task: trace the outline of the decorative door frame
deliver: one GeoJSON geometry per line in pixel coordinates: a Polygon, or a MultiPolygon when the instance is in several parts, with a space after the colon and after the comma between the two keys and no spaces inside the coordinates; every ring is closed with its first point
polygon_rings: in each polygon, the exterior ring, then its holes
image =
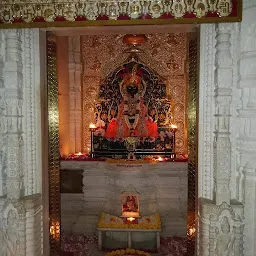
{"type": "MultiPolygon", "coordinates": [[[[236,191],[237,168],[229,164],[234,163],[230,145],[226,143],[217,150],[216,135],[225,135],[225,141],[235,142],[234,134],[240,131],[234,123],[238,121],[250,131],[249,123],[245,122],[249,118],[246,112],[241,111],[241,116],[237,117],[230,101],[232,90],[236,93],[236,87],[239,72],[238,60],[240,56],[236,49],[240,49],[240,34],[240,24],[228,24],[214,24],[200,25],[200,68],[199,91],[199,116],[198,149],[198,187],[200,232],[198,236],[197,245],[202,244],[198,248],[200,256],[210,255],[214,248],[217,237],[215,231],[224,212],[227,216],[230,224],[235,227],[236,243],[236,250],[243,249],[243,204],[232,205],[228,199],[231,191],[233,199],[236,191]],[[217,204],[214,191],[221,192],[226,191],[225,198],[226,203],[220,202],[223,195],[219,194],[217,204]],[[234,71],[228,76],[223,74],[226,69],[234,71]],[[227,130],[231,120],[232,127],[233,131],[227,130]],[[225,126],[214,125],[216,120],[225,126]],[[223,163],[228,163],[223,171],[221,167],[223,163]]],[[[47,196],[47,189],[49,185],[47,177],[48,167],[45,163],[47,158],[45,156],[48,152],[46,137],[46,132],[41,130],[39,119],[41,114],[43,123],[47,113],[45,105],[40,109],[40,102],[45,100],[46,85],[43,78],[45,63],[43,59],[46,55],[44,49],[47,42],[43,39],[45,31],[38,29],[17,29],[13,30],[1,30],[1,59],[11,61],[17,56],[19,65],[10,65],[5,67],[6,63],[1,62],[0,73],[1,90],[4,91],[9,89],[16,88],[23,92],[26,97],[18,99],[23,110],[20,118],[24,124],[32,130],[27,130],[21,126],[23,140],[26,147],[17,147],[20,156],[24,158],[25,165],[31,167],[31,170],[21,165],[17,166],[17,173],[21,174],[15,178],[25,187],[26,195],[33,195],[40,192],[43,197],[43,213],[44,251],[44,255],[48,255],[47,240],[49,233],[47,210],[49,203],[47,196]],[[19,72],[22,67],[23,76],[18,79],[11,79],[10,72],[19,72]],[[31,166],[32,155],[38,165],[31,166]],[[43,181],[43,188],[41,188],[40,176],[43,181]],[[43,158],[43,171],[40,164],[43,158]],[[27,86],[21,87],[21,81],[27,86]],[[41,44],[41,55],[39,49],[39,44],[41,44]],[[9,72],[7,67],[12,68],[9,72]]],[[[245,242],[248,249],[253,251],[253,233],[249,228],[255,221],[251,214],[251,206],[255,198],[248,188],[255,187],[253,179],[249,179],[253,174],[253,165],[246,165],[250,156],[246,151],[247,144],[254,145],[252,140],[247,141],[245,137],[241,137],[239,142],[236,146],[243,157],[242,162],[237,164],[241,173],[244,169],[247,176],[248,189],[244,184],[242,178],[237,199],[244,203],[247,210],[246,216],[250,223],[245,221],[247,233],[245,242]],[[244,197],[243,190],[249,195],[244,197]]],[[[253,30],[254,26],[253,21],[255,16],[252,8],[248,8],[248,21],[242,24],[243,28],[241,40],[243,48],[241,50],[246,53],[255,49],[253,30]]],[[[247,90],[254,92],[254,88],[249,88],[247,77],[251,78],[252,68],[250,55],[243,54],[241,59],[246,67],[241,71],[245,103],[247,90]]],[[[26,225],[29,234],[19,239],[32,236],[22,248],[23,251],[33,251],[41,240],[41,236],[34,235],[34,227],[26,225]]],[[[5,204],[13,191],[8,190],[7,199],[1,198],[1,205],[5,204]]],[[[5,101],[11,104],[12,95],[6,95],[5,101]]],[[[15,201],[23,204],[23,198],[17,195],[15,201]]],[[[12,158],[7,158],[4,163],[6,166],[10,165],[12,158]]],[[[2,120],[11,117],[1,112],[2,120]]],[[[7,147],[13,147],[8,141],[2,140],[7,147]]],[[[5,218],[2,210],[0,210],[1,218],[5,218]]],[[[243,250],[235,255],[243,255],[243,250]]],[[[10,202],[14,207],[18,204],[10,202]]],[[[25,218],[19,222],[24,224],[25,218]]],[[[32,212],[35,205],[31,205],[32,212]]],[[[251,145],[250,150],[254,150],[251,145]]],[[[14,121],[16,117],[12,117],[14,121]]]]}
{"type": "MultiPolygon", "coordinates": [[[[48,102],[48,145],[49,149],[48,160],[49,192],[49,219],[50,241],[50,253],[59,253],[61,240],[61,224],[60,185],[59,146],[58,109],[58,94],[56,52],[56,37],[48,33],[46,45],[47,45],[47,74],[48,102]]],[[[188,102],[187,100],[189,114],[188,119],[188,125],[189,139],[188,144],[190,152],[188,162],[189,167],[188,172],[188,187],[187,232],[188,246],[189,256],[195,256],[196,216],[197,201],[196,197],[197,171],[197,152],[198,142],[197,144],[198,116],[198,88],[199,66],[199,49],[198,30],[195,36],[191,37],[188,34],[188,102]]]]}

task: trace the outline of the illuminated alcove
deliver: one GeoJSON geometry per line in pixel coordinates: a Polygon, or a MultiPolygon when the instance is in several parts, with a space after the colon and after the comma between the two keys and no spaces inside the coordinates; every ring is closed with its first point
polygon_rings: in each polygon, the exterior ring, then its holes
{"type": "MultiPolygon", "coordinates": [[[[89,235],[95,234],[97,225],[96,217],[101,211],[108,210],[113,214],[118,214],[113,208],[120,210],[120,200],[113,201],[106,206],[96,200],[91,206],[94,212],[86,215],[82,213],[90,211],[85,205],[94,200],[92,195],[86,198],[86,177],[96,181],[101,177],[86,176],[86,171],[91,168],[95,175],[95,168],[108,169],[101,161],[88,161],[87,156],[91,149],[91,134],[89,128],[89,123],[95,123],[95,104],[98,99],[99,90],[100,86],[109,74],[128,59],[129,53],[122,39],[125,34],[146,34],[147,42],[139,47],[142,52],[137,54],[141,61],[157,73],[165,81],[167,93],[172,102],[173,108],[173,120],[177,126],[177,131],[175,141],[175,153],[177,157],[171,161],[161,161],[157,167],[152,163],[146,163],[160,171],[162,167],[166,172],[161,174],[164,181],[166,177],[172,180],[169,184],[165,184],[168,197],[155,199],[154,208],[146,209],[144,205],[149,205],[149,199],[145,199],[141,206],[143,214],[149,214],[159,211],[159,207],[164,209],[160,214],[167,216],[166,208],[171,197],[176,197],[176,201],[171,201],[171,213],[177,206],[182,208],[178,223],[171,222],[164,233],[164,237],[172,237],[176,235],[183,237],[188,236],[189,247],[194,238],[195,220],[195,199],[196,129],[196,108],[198,61],[197,31],[196,27],[190,26],[159,26],[143,27],[137,26],[121,28],[112,27],[107,29],[97,28],[77,29],[73,31],[60,30],[52,31],[48,38],[48,73],[48,87],[49,85],[49,77],[55,78],[54,84],[58,84],[58,94],[53,95],[58,102],[55,106],[59,116],[59,151],[62,159],[60,164],[61,188],[61,229],[63,233],[83,233],[82,229],[90,230],[89,235]],[[180,170],[171,178],[171,172],[167,174],[169,169],[180,170]],[[174,230],[168,236],[168,230],[174,230]],[[179,164],[185,165],[180,169],[179,164]],[[184,175],[180,175],[182,168],[184,175]],[[56,56],[56,63],[53,61],[56,56]],[[51,76],[55,72],[56,76],[51,76]]],[[[163,195],[165,190],[160,191],[161,183],[155,186],[155,191],[163,195]]],[[[146,180],[153,180],[155,176],[146,175],[143,180],[149,185],[146,180]]],[[[115,192],[115,196],[120,197],[120,189],[115,192]]],[[[175,220],[175,214],[169,218],[175,220]]],[[[112,196],[111,192],[105,199],[112,196]]],[[[145,190],[142,194],[149,193],[145,190]]],[[[114,181],[119,179],[112,177],[114,181]]],[[[89,191],[93,193],[91,186],[89,191]]]]}

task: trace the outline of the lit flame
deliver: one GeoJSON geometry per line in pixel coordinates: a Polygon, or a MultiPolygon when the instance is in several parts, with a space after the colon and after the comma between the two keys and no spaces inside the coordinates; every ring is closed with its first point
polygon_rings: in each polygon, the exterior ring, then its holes
{"type": "Polygon", "coordinates": [[[177,129],[177,125],[173,124],[171,124],[171,128],[173,129],[177,129]]]}
{"type": "Polygon", "coordinates": [[[96,125],[92,123],[89,125],[90,130],[91,129],[95,129],[96,127],[96,125]]]}
{"type": "Polygon", "coordinates": [[[127,220],[131,222],[135,220],[135,218],[133,217],[128,217],[127,220]]]}
{"type": "Polygon", "coordinates": [[[83,154],[80,152],[78,152],[77,155],[80,156],[83,154]]]}
{"type": "Polygon", "coordinates": [[[52,226],[50,226],[50,234],[53,236],[55,236],[55,228],[52,224],[52,226]]]}
{"type": "Polygon", "coordinates": [[[164,159],[162,157],[158,157],[157,161],[158,160],[160,162],[162,162],[164,159]]]}
{"type": "Polygon", "coordinates": [[[54,239],[59,240],[60,234],[60,227],[59,222],[53,222],[53,223],[50,227],[50,234],[54,239]]]}
{"type": "Polygon", "coordinates": [[[188,229],[188,233],[191,237],[192,236],[195,234],[196,230],[196,228],[194,227],[192,227],[188,229]]]}

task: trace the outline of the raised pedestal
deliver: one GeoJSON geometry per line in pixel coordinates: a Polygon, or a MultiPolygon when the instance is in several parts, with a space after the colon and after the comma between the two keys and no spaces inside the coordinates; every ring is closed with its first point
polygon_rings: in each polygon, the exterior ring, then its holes
{"type": "MultiPolygon", "coordinates": [[[[141,236],[145,237],[145,234],[154,233],[155,233],[155,237],[156,243],[155,241],[156,248],[154,249],[158,250],[160,247],[160,234],[161,230],[159,229],[139,229],[129,228],[125,229],[111,228],[98,228],[98,246],[99,250],[102,250],[103,246],[103,233],[106,232],[112,233],[117,232],[121,232],[126,233],[127,236],[126,245],[123,247],[137,249],[135,244],[136,244],[133,239],[133,234],[137,233],[141,233],[142,234],[141,236]]],[[[111,245],[111,249],[114,249],[111,245]]],[[[114,243],[116,244],[116,240],[114,243]]],[[[118,246],[115,247],[118,248],[118,246]]],[[[144,249],[149,249],[147,248],[146,248],[144,249]]]]}
{"type": "Polygon", "coordinates": [[[187,162],[181,162],[144,163],[134,164],[126,164],[124,161],[119,163],[74,161],[61,161],[61,169],[70,170],[83,170],[83,194],[62,194],[62,230],[66,232],[73,232],[91,234],[96,234],[97,221],[102,211],[118,216],[121,214],[121,207],[120,194],[130,185],[134,186],[140,194],[140,212],[142,216],[149,215],[158,212],[162,219],[162,236],[186,236],[187,194],[187,162]]]}

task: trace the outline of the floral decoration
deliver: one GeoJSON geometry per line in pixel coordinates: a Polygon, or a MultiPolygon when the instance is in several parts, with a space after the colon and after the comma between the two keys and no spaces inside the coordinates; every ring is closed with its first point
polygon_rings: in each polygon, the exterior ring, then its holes
{"type": "Polygon", "coordinates": [[[122,218],[107,214],[107,213],[102,212],[102,213],[98,222],[98,228],[118,228],[122,229],[126,228],[143,229],[161,229],[161,219],[159,214],[157,213],[153,215],[140,218],[136,219],[136,221],[131,222],[127,221],[122,218]]]}
{"type": "Polygon", "coordinates": [[[108,253],[104,256],[113,256],[128,255],[132,255],[137,256],[141,255],[148,256],[153,256],[150,253],[139,250],[128,248],[126,249],[119,249],[108,253]]]}

